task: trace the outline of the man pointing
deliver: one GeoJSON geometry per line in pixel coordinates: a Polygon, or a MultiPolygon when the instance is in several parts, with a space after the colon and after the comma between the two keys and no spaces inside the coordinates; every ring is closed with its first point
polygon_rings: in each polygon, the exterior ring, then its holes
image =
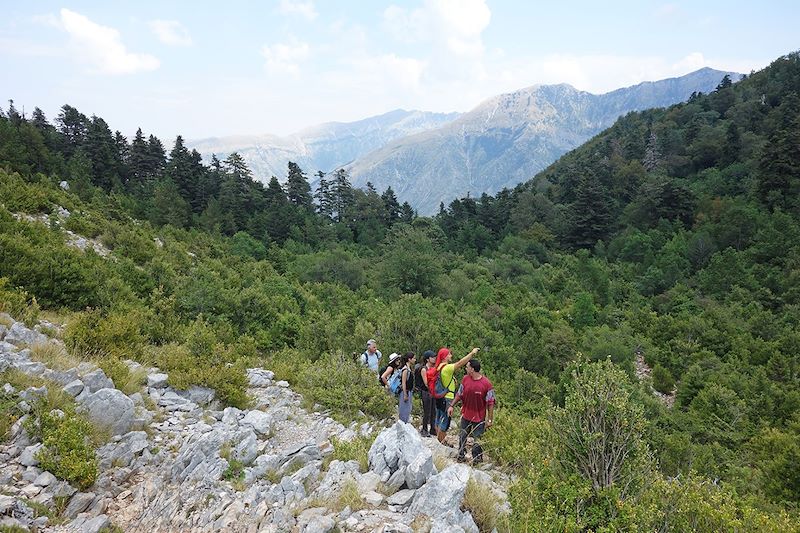
{"type": "Polygon", "coordinates": [[[477,439],[484,433],[485,429],[492,426],[495,400],[494,390],[490,381],[480,373],[481,367],[480,361],[473,359],[466,364],[466,375],[463,379],[454,399],[448,410],[448,416],[452,416],[453,407],[462,401],[460,430],[459,435],[458,461],[463,463],[466,459],[466,446],[468,437],[472,436],[474,440],[472,451],[473,464],[479,464],[483,459],[483,451],[477,439]]]}

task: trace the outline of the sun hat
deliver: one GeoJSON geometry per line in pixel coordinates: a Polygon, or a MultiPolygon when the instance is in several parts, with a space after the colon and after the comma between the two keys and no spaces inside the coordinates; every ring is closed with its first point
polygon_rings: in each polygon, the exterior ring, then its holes
{"type": "Polygon", "coordinates": [[[397,359],[401,357],[399,353],[394,352],[389,355],[389,363],[391,363],[397,359]]]}

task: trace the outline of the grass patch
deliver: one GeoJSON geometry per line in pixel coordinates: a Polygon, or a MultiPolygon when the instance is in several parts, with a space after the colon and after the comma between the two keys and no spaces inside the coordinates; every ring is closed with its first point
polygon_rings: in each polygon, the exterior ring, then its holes
{"type": "Polygon", "coordinates": [[[439,473],[453,462],[447,457],[443,455],[433,455],[433,463],[439,473]]]}
{"type": "Polygon", "coordinates": [[[481,533],[488,533],[496,529],[500,532],[510,531],[508,522],[506,517],[499,512],[502,502],[500,498],[487,486],[479,483],[472,478],[468,481],[462,505],[462,508],[472,514],[473,518],[481,533]]]}
{"type": "Polygon", "coordinates": [[[28,499],[24,500],[26,505],[34,511],[34,518],[38,518],[42,516],[48,517],[49,521],[49,525],[56,525],[64,522],[65,520],[58,515],[60,514],[41,503],[28,499]]]}
{"type": "Polygon", "coordinates": [[[342,486],[339,492],[333,509],[340,512],[348,507],[354,512],[364,509],[366,505],[365,501],[362,499],[358,485],[355,480],[351,478],[346,481],[342,486]]]}
{"type": "Polygon", "coordinates": [[[107,357],[96,362],[104,372],[114,383],[116,388],[128,395],[141,391],[142,387],[147,383],[147,370],[143,367],[133,371],[122,361],[114,357],[107,357]]]}
{"type": "MultiPolygon", "coordinates": [[[[6,313],[30,327],[36,324],[40,311],[36,298],[21,288],[13,288],[8,278],[0,277],[0,313],[6,313]]],[[[6,318],[0,319],[2,324],[10,328],[13,323],[6,318]]]]}
{"type": "Polygon", "coordinates": [[[77,367],[82,361],[71,354],[62,346],[55,343],[48,342],[46,343],[38,343],[30,347],[31,353],[31,359],[44,363],[50,369],[62,371],[68,370],[77,367]]]}
{"type": "Polygon", "coordinates": [[[359,463],[360,472],[366,472],[368,468],[368,452],[374,440],[373,434],[365,436],[359,435],[348,441],[338,439],[334,437],[331,440],[334,449],[332,453],[325,458],[322,467],[326,470],[333,460],[339,460],[344,462],[354,460],[359,463]]]}
{"type": "Polygon", "coordinates": [[[17,407],[18,399],[15,394],[7,394],[0,391],[0,442],[5,442],[9,440],[11,428],[23,414],[17,407]]]}

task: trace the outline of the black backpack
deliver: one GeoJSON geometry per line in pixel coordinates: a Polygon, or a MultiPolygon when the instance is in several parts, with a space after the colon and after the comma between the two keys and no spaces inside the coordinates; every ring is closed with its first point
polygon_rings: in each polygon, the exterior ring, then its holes
{"type": "Polygon", "coordinates": [[[414,390],[420,392],[427,390],[421,374],[424,371],[426,371],[426,367],[425,363],[418,363],[415,367],[413,375],[414,383],[414,390]]]}

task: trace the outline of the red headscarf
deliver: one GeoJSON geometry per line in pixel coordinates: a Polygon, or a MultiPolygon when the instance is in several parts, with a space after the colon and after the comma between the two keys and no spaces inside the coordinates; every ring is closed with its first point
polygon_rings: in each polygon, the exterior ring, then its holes
{"type": "Polygon", "coordinates": [[[433,367],[438,369],[440,365],[446,358],[450,353],[450,351],[448,348],[442,347],[438,352],[435,366],[433,367]]]}

